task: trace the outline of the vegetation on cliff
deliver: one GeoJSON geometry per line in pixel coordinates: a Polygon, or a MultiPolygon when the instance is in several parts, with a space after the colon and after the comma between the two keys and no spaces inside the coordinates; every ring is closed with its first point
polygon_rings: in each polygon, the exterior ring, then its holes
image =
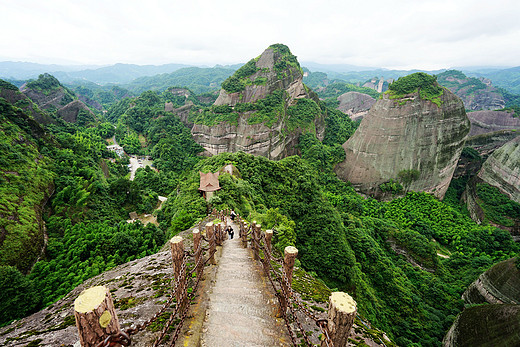
{"type": "Polygon", "coordinates": [[[478,183],[476,186],[477,190],[476,192],[479,199],[479,205],[484,212],[486,222],[489,221],[507,227],[512,227],[520,221],[520,204],[512,200],[506,195],[502,193],[499,189],[486,183],[478,183]]]}
{"type": "Polygon", "coordinates": [[[72,91],[66,87],[62,86],[60,82],[53,76],[47,73],[39,75],[38,79],[27,82],[26,87],[28,89],[43,93],[45,95],[50,95],[53,93],[60,92],[63,94],[60,99],[59,104],[63,106],[73,101],[76,97],[72,91]]]}
{"type": "Polygon", "coordinates": [[[437,83],[436,77],[420,72],[403,77],[402,77],[390,84],[389,89],[386,93],[389,94],[392,99],[399,99],[404,97],[409,94],[418,92],[421,98],[432,102],[441,107],[441,101],[440,97],[443,93],[443,88],[437,83]]]}
{"type": "Polygon", "coordinates": [[[42,205],[47,197],[51,194],[54,176],[51,166],[51,161],[48,155],[48,148],[51,144],[47,142],[42,129],[19,109],[11,105],[4,99],[0,97],[0,191],[0,266],[13,266],[25,273],[29,271],[44,245],[43,240],[43,225],[41,221],[41,215],[42,205]],[[36,133],[31,127],[38,128],[41,133],[36,133]]]}
{"type": "MultiPolygon", "coordinates": [[[[268,80],[264,77],[259,77],[253,80],[250,77],[261,69],[256,66],[260,56],[249,61],[241,67],[231,76],[222,83],[222,88],[229,93],[234,93],[243,91],[246,86],[254,84],[260,85],[265,83],[268,80]]],[[[287,75],[287,71],[290,67],[302,73],[303,73],[296,57],[292,54],[287,46],[282,44],[273,44],[266,49],[271,50],[274,52],[276,59],[272,68],[272,72],[276,72],[278,78],[281,79],[287,75]]]]}

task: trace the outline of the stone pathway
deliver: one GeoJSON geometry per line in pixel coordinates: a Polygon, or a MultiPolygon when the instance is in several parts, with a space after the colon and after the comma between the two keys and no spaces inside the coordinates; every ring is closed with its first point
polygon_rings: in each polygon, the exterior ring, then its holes
{"type": "Polygon", "coordinates": [[[275,319],[277,300],[268,279],[263,278],[261,266],[252,261],[252,253],[250,249],[243,248],[238,237],[239,225],[231,224],[235,232],[234,239],[225,241],[223,246],[222,255],[219,261],[217,274],[209,295],[209,302],[205,320],[203,325],[201,347],[222,347],[291,346],[283,319],[275,319]]]}

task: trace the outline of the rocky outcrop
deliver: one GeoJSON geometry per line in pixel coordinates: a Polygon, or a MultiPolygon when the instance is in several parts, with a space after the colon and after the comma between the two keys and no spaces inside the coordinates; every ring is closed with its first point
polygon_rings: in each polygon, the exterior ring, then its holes
{"type": "Polygon", "coordinates": [[[512,305],[492,304],[468,308],[458,315],[447,334],[443,340],[443,347],[449,347],[500,346],[519,346],[520,344],[520,317],[520,305],[512,305]]]}
{"type": "Polygon", "coordinates": [[[31,81],[25,84],[21,88],[22,92],[42,109],[47,110],[50,112],[56,111],[58,115],[68,122],[76,122],[79,116],[83,116],[84,123],[91,121],[95,121],[95,116],[85,104],[77,99],[76,95],[67,88],[61,85],[59,81],[54,77],[48,74],[43,74],[35,81],[31,81]]]}
{"type": "Polygon", "coordinates": [[[247,82],[243,91],[233,92],[228,92],[223,88],[214,104],[217,105],[225,105],[234,106],[238,103],[254,103],[277,90],[284,90],[288,92],[288,103],[291,104],[294,99],[310,97],[303,83],[303,75],[299,66],[294,66],[289,64],[282,70],[277,71],[275,65],[284,60],[283,53],[272,46],[265,50],[255,61],[256,72],[246,77],[251,83],[247,82]]]}
{"type": "Polygon", "coordinates": [[[5,81],[0,80],[0,97],[4,98],[11,104],[23,109],[25,114],[31,117],[35,120],[40,124],[46,125],[47,124],[56,123],[55,119],[45,112],[40,110],[28,97],[19,91],[17,87],[5,81]]]}
{"type": "Polygon", "coordinates": [[[520,304],[520,271],[515,263],[518,258],[511,258],[495,265],[485,272],[480,275],[478,279],[469,286],[462,296],[465,304],[480,304],[484,303],[495,304],[520,304]]]}
{"type": "Polygon", "coordinates": [[[84,95],[80,94],[76,94],[79,100],[90,107],[91,107],[99,111],[103,111],[104,109],[104,107],[99,102],[84,95]]]}
{"type": "Polygon", "coordinates": [[[511,199],[520,204],[520,135],[492,153],[484,163],[478,175],[478,177],[487,183],[498,188],[511,199]]]}
{"type": "Polygon", "coordinates": [[[225,123],[212,127],[195,123],[191,132],[195,141],[203,146],[207,151],[213,155],[226,152],[243,152],[259,156],[264,156],[270,159],[277,160],[292,155],[298,154],[296,147],[298,143],[299,132],[294,132],[284,136],[283,129],[283,122],[279,122],[271,127],[269,127],[262,123],[258,124],[248,124],[247,115],[238,119],[238,125],[233,125],[225,123]]]}
{"type": "Polygon", "coordinates": [[[188,116],[179,115],[185,124],[194,123],[191,132],[194,140],[206,149],[206,151],[214,155],[221,153],[242,151],[276,160],[298,153],[297,147],[299,135],[305,132],[313,132],[321,141],[324,137],[325,127],[324,115],[320,109],[318,96],[303,84],[303,74],[298,62],[285,45],[275,44],[266,49],[260,56],[250,61],[223,83],[220,93],[209,113],[227,112],[234,121],[207,121],[202,110],[197,113],[190,109],[188,116]],[[301,108],[305,108],[306,119],[300,118],[301,108]],[[310,113],[312,119],[308,118],[310,113]]]}
{"type": "Polygon", "coordinates": [[[393,79],[385,80],[382,78],[373,77],[370,81],[365,82],[362,86],[368,88],[370,88],[380,93],[384,92],[388,90],[389,84],[393,82],[393,79]]]}
{"type": "Polygon", "coordinates": [[[502,130],[520,130],[520,117],[514,117],[514,113],[503,111],[476,111],[467,113],[471,126],[469,137],[484,134],[486,134],[502,130]]]}
{"type": "Polygon", "coordinates": [[[337,99],[339,102],[337,109],[343,112],[349,116],[353,120],[362,119],[373,105],[377,101],[369,95],[357,92],[348,92],[339,96],[337,99]]]}
{"type": "Polygon", "coordinates": [[[462,72],[455,70],[448,70],[438,75],[438,82],[450,90],[462,99],[467,110],[494,110],[504,108],[506,103],[503,96],[499,90],[493,86],[489,80],[473,78],[465,76],[462,72]]]}
{"type": "Polygon", "coordinates": [[[520,132],[516,130],[499,130],[499,131],[468,137],[466,141],[466,146],[471,147],[478,151],[482,157],[486,157],[493,153],[497,149],[501,147],[508,142],[519,136],[520,136],[520,132]]]}
{"type": "Polygon", "coordinates": [[[495,265],[479,276],[477,280],[470,285],[462,297],[467,305],[486,304],[484,305],[466,308],[463,312],[459,314],[443,340],[443,346],[516,346],[520,345],[520,307],[520,271],[515,263],[518,258],[512,258],[495,265]]]}
{"type": "Polygon", "coordinates": [[[70,123],[76,123],[78,120],[78,116],[83,117],[82,122],[89,121],[95,121],[95,116],[92,112],[84,103],[79,100],[74,100],[76,101],[71,102],[57,111],[57,115],[58,115],[66,121],[70,123]]]}
{"type": "Polygon", "coordinates": [[[419,177],[408,185],[411,190],[429,192],[442,199],[448,187],[464,144],[470,125],[461,100],[444,88],[435,103],[420,96],[419,92],[409,93],[403,96],[396,96],[386,92],[374,105],[363,119],[360,126],[354,134],[343,146],[346,153],[346,159],[335,167],[335,171],[340,178],[351,182],[359,191],[377,195],[379,185],[392,179],[398,179],[400,172],[407,170],[419,171],[419,177]]]}

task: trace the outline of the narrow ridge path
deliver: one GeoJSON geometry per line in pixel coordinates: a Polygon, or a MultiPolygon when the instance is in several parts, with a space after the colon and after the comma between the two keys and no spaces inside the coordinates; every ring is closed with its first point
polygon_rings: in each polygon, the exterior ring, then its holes
{"type": "Polygon", "coordinates": [[[252,251],[248,248],[243,248],[238,235],[239,226],[233,222],[232,226],[235,233],[234,238],[226,240],[223,245],[222,255],[219,261],[215,282],[210,291],[208,308],[202,331],[201,347],[224,347],[291,346],[290,340],[287,335],[284,320],[275,318],[277,301],[270,283],[263,275],[261,266],[252,260],[252,251]]]}

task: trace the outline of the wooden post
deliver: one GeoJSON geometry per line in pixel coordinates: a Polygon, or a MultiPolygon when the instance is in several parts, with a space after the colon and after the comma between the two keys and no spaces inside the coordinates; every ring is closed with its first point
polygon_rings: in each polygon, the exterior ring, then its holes
{"type": "MultiPolygon", "coordinates": [[[[357,311],[357,307],[356,303],[352,297],[346,293],[342,292],[333,292],[329,298],[328,321],[328,328],[330,336],[334,346],[346,346],[348,341],[348,337],[352,328],[357,311]]],[[[327,347],[326,341],[322,341],[321,347],[327,347]]]]}
{"type": "Polygon", "coordinates": [[[226,231],[224,231],[225,227],[224,228],[225,224],[220,223],[219,226],[220,233],[221,237],[221,244],[222,246],[224,242],[227,238],[226,234],[227,235],[226,231]]]}
{"type": "Polygon", "coordinates": [[[199,278],[202,276],[203,272],[203,262],[202,255],[201,238],[201,234],[199,230],[200,229],[193,229],[192,234],[193,232],[193,245],[195,256],[195,260],[196,268],[197,277],[199,278]]]}
{"type": "Polygon", "coordinates": [[[185,285],[186,279],[185,274],[181,273],[182,264],[184,259],[184,253],[183,238],[180,236],[174,236],[170,241],[170,247],[172,256],[173,270],[173,275],[176,282],[178,283],[177,288],[177,292],[175,293],[178,305],[182,306],[182,302],[184,297],[185,285]]]}
{"type": "Polygon", "coordinates": [[[241,238],[243,247],[246,248],[247,248],[247,224],[241,222],[241,229],[242,233],[241,238]]]}
{"type": "Polygon", "coordinates": [[[81,346],[85,347],[96,346],[110,335],[120,332],[120,326],[113,304],[110,292],[108,288],[104,286],[95,286],[83,291],[74,302],[74,314],[79,335],[81,346]]]}
{"type": "Polygon", "coordinates": [[[287,284],[283,278],[281,284],[283,288],[280,306],[282,310],[279,315],[280,316],[286,311],[288,303],[288,299],[290,296],[289,286],[291,286],[292,282],[292,278],[294,265],[296,257],[298,253],[298,249],[292,246],[287,246],[284,251],[284,255],[283,272],[287,280],[287,284]],[[287,299],[283,294],[284,291],[287,295],[287,299]]]}
{"type": "Polygon", "coordinates": [[[252,229],[252,241],[253,255],[253,259],[255,260],[259,260],[259,249],[258,245],[259,241],[259,230],[261,229],[261,225],[259,224],[253,224],[252,229]]]}
{"type": "Polygon", "coordinates": [[[219,224],[215,224],[213,225],[215,236],[216,245],[219,246],[223,245],[222,244],[222,239],[220,229],[220,222],[219,224]]]}
{"type": "Polygon", "coordinates": [[[266,229],[265,234],[266,246],[270,253],[271,251],[272,253],[272,248],[271,241],[272,243],[273,230],[269,230],[271,229],[267,230],[266,229]]]}
{"type": "Polygon", "coordinates": [[[206,226],[206,237],[208,238],[209,242],[209,263],[213,265],[217,264],[216,263],[214,255],[216,247],[216,242],[215,237],[214,228],[212,223],[207,223],[206,226]]]}

